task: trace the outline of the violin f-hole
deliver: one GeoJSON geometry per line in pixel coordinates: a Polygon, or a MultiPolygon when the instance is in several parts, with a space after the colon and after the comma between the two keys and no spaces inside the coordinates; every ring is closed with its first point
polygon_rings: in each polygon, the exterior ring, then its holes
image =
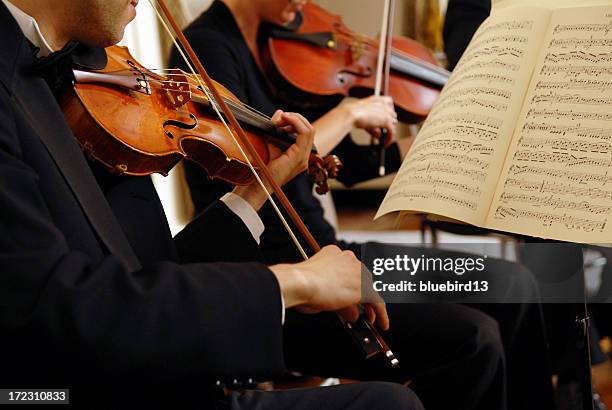
{"type": "Polygon", "coordinates": [[[368,78],[372,76],[373,72],[372,68],[368,66],[362,66],[357,70],[349,69],[345,69],[339,72],[339,74],[347,74],[358,77],[363,78],[368,78]]]}
{"type": "Polygon", "coordinates": [[[184,121],[173,119],[166,120],[163,125],[165,135],[166,135],[170,138],[174,138],[173,133],[166,128],[171,126],[186,130],[191,130],[195,128],[198,124],[197,118],[193,114],[189,113],[188,118],[192,121],[189,123],[184,121]]]}

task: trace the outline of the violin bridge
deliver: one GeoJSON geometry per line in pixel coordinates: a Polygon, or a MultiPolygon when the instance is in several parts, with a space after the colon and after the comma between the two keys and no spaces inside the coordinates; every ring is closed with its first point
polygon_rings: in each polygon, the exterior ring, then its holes
{"type": "Polygon", "coordinates": [[[181,107],[191,100],[191,94],[190,85],[186,76],[182,72],[178,71],[173,72],[167,76],[167,80],[163,82],[162,88],[165,92],[166,98],[169,104],[175,109],[181,107]]]}

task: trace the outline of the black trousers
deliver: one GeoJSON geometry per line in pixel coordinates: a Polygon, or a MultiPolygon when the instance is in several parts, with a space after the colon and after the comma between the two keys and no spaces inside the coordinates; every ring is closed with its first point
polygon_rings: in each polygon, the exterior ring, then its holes
{"type": "Polygon", "coordinates": [[[392,383],[376,382],[369,382],[337,386],[267,392],[257,391],[248,391],[244,393],[232,393],[227,401],[219,404],[219,409],[270,410],[372,410],[376,409],[385,410],[422,410],[424,407],[414,393],[400,385],[392,383]]]}
{"type": "Polygon", "coordinates": [[[136,380],[123,383],[110,385],[108,381],[100,380],[99,384],[90,384],[77,388],[70,388],[70,402],[79,408],[94,409],[141,409],[145,408],[219,410],[265,410],[370,410],[374,409],[389,410],[424,410],[423,405],[414,392],[396,383],[380,382],[366,382],[347,385],[280,391],[259,391],[231,392],[227,395],[216,389],[208,382],[190,379],[183,382],[178,380],[174,384],[142,385],[136,380]]]}
{"type": "MultiPolygon", "coordinates": [[[[551,376],[539,305],[525,303],[476,305],[437,304],[387,304],[392,327],[385,336],[401,363],[400,369],[389,369],[380,357],[364,361],[332,314],[306,315],[290,311],[285,326],[285,340],[286,358],[289,368],[310,374],[346,377],[362,380],[385,380],[403,383],[410,380],[410,385],[428,409],[554,409],[551,376]]],[[[489,261],[486,272],[481,275],[501,275],[508,288],[530,300],[536,291],[531,273],[519,265],[501,261],[489,261]]],[[[417,249],[419,255],[425,251],[417,249]]]]}

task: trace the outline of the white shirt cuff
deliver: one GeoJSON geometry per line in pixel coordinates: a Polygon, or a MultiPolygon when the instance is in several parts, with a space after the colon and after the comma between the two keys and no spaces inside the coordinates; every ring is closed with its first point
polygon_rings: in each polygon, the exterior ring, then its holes
{"type": "Polygon", "coordinates": [[[244,223],[251,233],[255,241],[260,245],[260,239],[265,227],[260,217],[250,204],[241,197],[231,192],[229,192],[223,196],[220,200],[224,202],[232,212],[236,214],[244,223]]]}

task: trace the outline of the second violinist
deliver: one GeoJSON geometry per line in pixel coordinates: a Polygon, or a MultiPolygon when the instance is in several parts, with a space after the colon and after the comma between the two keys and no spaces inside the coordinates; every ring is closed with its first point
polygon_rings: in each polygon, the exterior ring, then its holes
{"type": "MultiPolygon", "coordinates": [[[[402,363],[401,369],[389,369],[380,362],[364,361],[356,350],[346,349],[350,344],[331,314],[308,316],[295,312],[288,312],[284,333],[286,359],[289,368],[311,374],[327,374],[363,380],[376,378],[404,383],[408,380],[428,409],[507,409],[507,394],[538,395],[550,380],[544,361],[545,347],[539,326],[537,308],[529,305],[505,305],[490,309],[490,315],[468,306],[441,304],[388,304],[391,328],[385,337],[402,363]],[[511,357],[506,365],[506,352],[516,347],[510,343],[524,343],[527,337],[530,341],[529,348],[521,348],[521,358],[511,357]],[[514,375],[524,370],[523,377],[506,381],[506,374],[514,375]]],[[[270,0],[217,0],[185,30],[185,34],[200,57],[211,76],[247,104],[268,115],[284,105],[273,93],[260,62],[260,47],[266,39],[268,25],[285,25],[292,22],[304,1],[270,0]]],[[[316,130],[315,143],[323,156],[333,151],[345,164],[337,179],[349,185],[378,176],[378,156],[368,147],[357,145],[348,134],[353,128],[363,128],[378,138],[380,128],[388,129],[386,167],[390,172],[397,170],[408,147],[394,142],[397,119],[392,100],[387,97],[372,97],[342,104],[330,110],[323,108],[307,113],[316,130]]],[[[360,256],[362,244],[337,241],[335,229],[324,219],[322,207],[312,192],[312,184],[304,174],[285,186],[285,192],[306,224],[320,244],[335,244],[360,256]]],[[[268,261],[281,263],[299,260],[300,256],[271,207],[267,205],[259,212],[267,228],[261,238],[261,248],[268,261]]],[[[187,177],[196,209],[200,211],[231,188],[226,184],[209,181],[199,169],[186,164],[187,177]]],[[[532,290],[530,273],[520,265],[490,259],[484,275],[497,275],[510,288],[520,287],[525,295],[532,290]]],[[[434,254],[430,249],[411,247],[405,253],[426,256],[434,254]]],[[[185,68],[174,49],[170,64],[185,68]]]]}

